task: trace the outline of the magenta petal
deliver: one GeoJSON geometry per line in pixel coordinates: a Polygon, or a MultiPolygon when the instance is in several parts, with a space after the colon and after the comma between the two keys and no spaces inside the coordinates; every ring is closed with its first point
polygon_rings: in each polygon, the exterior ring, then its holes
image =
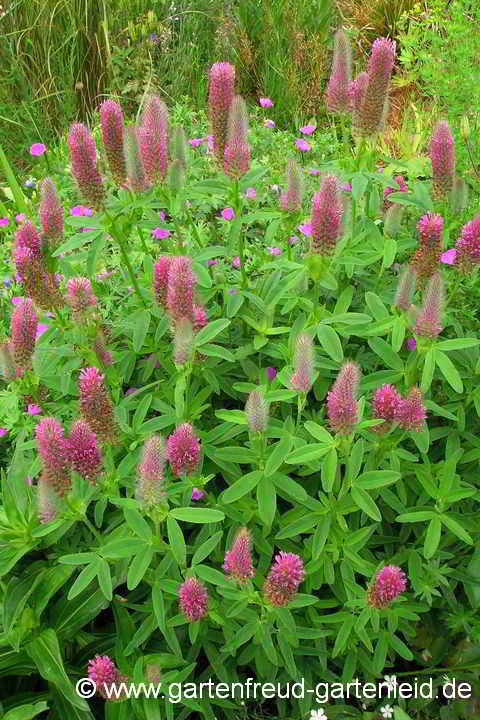
{"type": "Polygon", "coordinates": [[[457,252],[456,248],[452,248],[441,254],[440,259],[442,263],[451,265],[455,264],[457,252]]]}

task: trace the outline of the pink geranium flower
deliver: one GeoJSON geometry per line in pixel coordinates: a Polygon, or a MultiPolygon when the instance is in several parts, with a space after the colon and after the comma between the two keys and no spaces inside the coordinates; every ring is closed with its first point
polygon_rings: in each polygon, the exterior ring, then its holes
{"type": "Polygon", "coordinates": [[[0,226],[7,226],[9,221],[8,218],[9,217],[4,216],[6,217],[0,218],[0,226]]]}
{"type": "Polygon", "coordinates": [[[441,254],[440,259],[442,263],[451,265],[455,264],[457,252],[456,248],[452,248],[448,250],[441,254]]]}
{"type": "Polygon", "coordinates": [[[310,146],[307,141],[302,138],[296,140],[295,144],[296,148],[302,151],[308,151],[311,149],[310,146]]]}
{"type": "Polygon", "coordinates": [[[235,211],[230,207],[223,209],[222,212],[222,217],[226,220],[231,220],[236,217],[235,216],[235,211]]]}
{"type": "Polygon", "coordinates": [[[152,230],[152,235],[157,239],[165,239],[169,237],[170,231],[170,230],[158,227],[152,230]]]}
{"type": "Polygon", "coordinates": [[[304,223],[300,225],[299,224],[298,229],[306,236],[311,236],[312,232],[312,228],[311,223],[304,223]]]}
{"type": "Polygon", "coordinates": [[[310,135],[316,130],[317,126],[312,124],[308,124],[300,128],[300,132],[307,135],[310,135]]]}
{"type": "Polygon", "coordinates": [[[272,107],[274,103],[273,102],[270,98],[261,97],[259,100],[260,105],[265,108],[266,107],[272,107]]]}
{"type": "Polygon", "coordinates": [[[33,143],[30,148],[30,152],[32,156],[39,156],[44,154],[46,150],[46,146],[42,143],[33,143]]]}

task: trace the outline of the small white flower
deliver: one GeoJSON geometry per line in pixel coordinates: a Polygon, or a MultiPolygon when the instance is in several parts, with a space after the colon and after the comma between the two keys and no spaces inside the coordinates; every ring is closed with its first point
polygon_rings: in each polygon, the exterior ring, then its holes
{"type": "Polygon", "coordinates": [[[310,720],[328,720],[328,718],[323,708],[315,710],[316,709],[311,709],[310,720]]]}
{"type": "Polygon", "coordinates": [[[393,717],[393,708],[389,705],[388,704],[380,708],[380,711],[382,715],[385,719],[389,719],[393,717]]]}
{"type": "Polygon", "coordinates": [[[392,691],[395,689],[396,683],[396,676],[394,675],[388,676],[390,675],[386,675],[385,677],[384,675],[384,682],[389,690],[392,691]]]}

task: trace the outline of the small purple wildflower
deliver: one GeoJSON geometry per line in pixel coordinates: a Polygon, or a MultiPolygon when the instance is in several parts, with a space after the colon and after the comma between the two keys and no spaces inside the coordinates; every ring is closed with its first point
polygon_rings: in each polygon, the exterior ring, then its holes
{"type": "Polygon", "coordinates": [[[270,381],[274,380],[276,378],[277,372],[275,368],[271,367],[267,367],[267,376],[270,381]]]}
{"type": "Polygon", "coordinates": [[[192,490],[192,494],[191,498],[196,501],[199,500],[203,499],[205,496],[205,492],[202,490],[198,488],[194,487],[192,490]]]}
{"type": "Polygon", "coordinates": [[[245,193],[245,197],[249,198],[250,199],[255,199],[256,197],[256,190],[254,187],[250,187],[246,189],[245,193]]]}
{"type": "Polygon", "coordinates": [[[312,134],[317,128],[317,126],[312,124],[307,124],[299,129],[301,133],[305,134],[306,135],[312,135],[312,134]]]}
{"type": "Polygon", "coordinates": [[[30,150],[30,154],[33,156],[40,156],[44,154],[46,150],[46,146],[42,143],[35,143],[31,145],[30,150]]]}
{"type": "Polygon", "coordinates": [[[210,266],[212,266],[217,265],[218,261],[215,259],[210,259],[207,261],[207,265],[210,266]]]}
{"type": "Polygon", "coordinates": [[[170,230],[163,228],[157,227],[152,230],[152,235],[157,239],[164,239],[168,238],[170,234],[170,230]]]}
{"type": "Polygon", "coordinates": [[[2,218],[0,218],[0,226],[7,226],[9,221],[8,217],[6,216],[2,218]]]}
{"type": "Polygon", "coordinates": [[[304,223],[300,225],[299,224],[298,229],[306,236],[311,236],[312,234],[312,227],[311,223],[304,223]]]}
{"type": "Polygon", "coordinates": [[[0,437],[3,437],[9,433],[8,429],[4,427],[0,427],[0,437]]]}
{"type": "Polygon", "coordinates": [[[42,413],[43,411],[41,407],[35,404],[29,404],[27,410],[28,414],[33,415],[37,415],[42,413]]]}
{"type": "Polygon", "coordinates": [[[440,257],[440,261],[445,264],[452,265],[454,265],[456,260],[457,252],[456,248],[452,248],[442,253],[440,257]]]}
{"type": "Polygon", "coordinates": [[[275,247],[268,247],[267,249],[270,254],[274,256],[278,256],[282,254],[283,250],[281,248],[275,247]]]}
{"type": "Polygon", "coordinates": [[[264,122],[264,127],[268,128],[269,129],[274,129],[276,126],[275,122],[273,120],[269,119],[265,119],[264,122]]]}
{"type": "Polygon", "coordinates": [[[222,216],[225,220],[231,220],[235,218],[235,212],[232,207],[228,207],[223,209],[221,214],[222,216]]]}
{"type": "Polygon", "coordinates": [[[232,267],[236,268],[240,268],[241,266],[240,256],[236,256],[232,258],[232,267]]]}
{"type": "Polygon", "coordinates": [[[321,174],[322,171],[319,169],[313,168],[309,170],[309,173],[313,175],[317,175],[321,174]]]}
{"type": "Polygon", "coordinates": [[[295,141],[295,144],[296,148],[302,151],[309,151],[311,148],[307,141],[302,138],[300,138],[295,141]]]}
{"type": "Polygon", "coordinates": [[[408,338],[406,343],[407,345],[408,350],[412,351],[416,350],[417,345],[416,340],[415,338],[411,337],[412,338],[408,338]]]}
{"type": "Polygon", "coordinates": [[[260,106],[261,105],[263,108],[268,107],[273,107],[273,102],[270,98],[264,97],[263,97],[259,99],[260,106]]]}

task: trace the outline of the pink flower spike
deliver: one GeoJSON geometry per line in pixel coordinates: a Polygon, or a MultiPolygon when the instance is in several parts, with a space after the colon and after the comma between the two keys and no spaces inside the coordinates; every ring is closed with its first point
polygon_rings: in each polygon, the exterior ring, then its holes
{"type": "Polygon", "coordinates": [[[72,465],[73,469],[85,478],[89,480],[94,484],[97,476],[101,471],[103,466],[103,462],[101,453],[97,446],[95,433],[91,431],[89,425],[83,420],[77,420],[72,426],[69,437],[66,441],[66,454],[68,462],[72,465]]]}
{"type": "Polygon", "coordinates": [[[450,265],[454,265],[455,263],[456,258],[457,254],[457,250],[454,248],[452,248],[441,254],[440,259],[442,263],[450,265]]]}
{"type": "Polygon", "coordinates": [[[275,562],[272,566],[264,586],[264,595],[271,604],[279,607],[287,605],[297,592],[299,586],[304,579],[305,573],[303,560],[298,555],[281,551],[275,558],[275,562]]]}
{"type": "Polygon", "coordinates": [[[406,398],[401,398],[397,407],[395,419],[400,423],[400,427],[407,431],[413,431],[420,432],[425,428],[426,410],[423,399],[423,392],[417,387],[413,387],[408,394],[406,398]]]}
{"type": "Polygon", "coordinates": [[[173,320],[177,321],[183,318],[187,319],[192,322],[194,321],[193,299],[195,282],[195,278],[192,268],[192,259],[188,256],[174,256],[169,266],[168,276],[167,297],[167,306],[169,314],[173,320]]]}
{"type": "Polygon", "coordinates": [[[180,587],[179,594],[179,603],[182,611],[188,620],[192,622],[201,619],[207,614],[208,604],[208,594],[206,588],[200,581],[192,577],[186,580],[180,587]]]}
{"type": "Polygon", "coordinates": [[[105,685],[109,686],[117,680],[118,671],[115,664],[109,656],[101,656],[97,654],[93,659],[89,660],[88,665],[88,677],[95,682],[99,689],[103,689],[105,685]]]}
{"type": "Polygon", "coordinates": [[[339,372],[331,391],[327,394],[327,404],[329,424],[331,429],[340,435],[349,435],[353,433],[357,419],[357,405],[356,396],[361,374],[359,366],[353,362],[346,362],[339,372]]]}
{"type": "Polygon", "coordinates": [[[297,337],[295,342],[294,361],[294,373],[291,379],[291,384],[292,388],[299,392],[309,392],[313,383],[314,355],[313,342],[311,336],[306,332],[302,332],[297,337]]]}
{"type": "Polygon", "coordinates": [[[307,124],[299,129],[301,133],[308,135],[312,135],[312,134],[317,128],[317,126],[312,124],[307,124]]]}
{"type": "Polygon", "coordinates": [[[11,301],[14,306],[19,305],[23,303],[25,299],[24,297],[12,297],[11,301]]]}
{"type": "Polygon", "coordinates": [[[29,404],[27,410],[28,414],[33,415],[37,415],[42,413],[43,411],[41,407],[35,404],[29,404]]]}
{"type": "Polygon", "coordinates": [[[192,494],[191,498],[195,501],[203,499],[205,496],[205,492],[202,490],[198,488],[194,487],[192,490],[192,494]]]}
{"type": "Polygon", "coordinates": [[[273,107],[274,103],[273,102],[270,98],[263,97],[259,99],[260,106],[265,108],[268,107],[273,107]]]}
{"type": "Polygon", "coordinates": [[[210,152],[214,151],[219,162],[224,163],[224,153],[227,136],[227,126],[229,109],[234,96],[235,76],[235,67],[227,62],[217,62],[212,65],[209,75],[209,114],[212,125],[212,135],[208,137],[208,148],[210,152]]]}
{"type": "Polygon", "coordinates": [[[223,567],[226,573],[230,575],[242,584],[255,575],[255,571],[252,564],[251,541],[251,536],[247,528],[241,528],[238,532],[235,537],[231,550],[226,552],[223,567]]]}
{"type": "Polygon", "coordinates": [[[30,154],[33,156],[40,156],[44,154],[46,150],[46,146],[42,143],[35,143],[31,145],[30,150],[30,154]]]}
{"type": "Polygon", "coordinates": [[[276,126],[275,122],[273,120],[269,119],[265,119],[264,122],[264,127],[268,128],[269,129],[274,129],[276,126]]]}
{"type": "Polygon", "coordinates": [[[369,589],[367,595],[368,604],[372,607],[378,609],[382,609],[388,607],[394,599],[405,591],[407,586],[407,581],[405,573],[397,566],[390,565],[383,568],[377,573],[374,582],[369,589]]]}
{"type": "Polygon", "coordinates": [[[168,238],[170,234],[170,230],[163,228],[157,227],[152,230],[152,235],[157,239],[164,239],[168,238]]]}
{"type": "Polygon", "coordinates": [[[229,208],[225,208],[222,212],[222,217],[226,220],[231,220],[235,218],[235,212],[233,208],[227,207],[229,208]]]}
{"type": "Polygon", "coordinates": [[[165,445],[163,437],[158,435],[152,435],[145,443],[143,449],[141,462],[138,467],[138,480],[136,490],[136,499],[148,506],[156,506],[165,496],[164,469],[166,460],[165,453],[165,445]]]}
{"type": "Polygon", "coordinates": [[[180,476],[184,474],[190,475],[196,471],[200,464],[201,458],[200,454],[201,450],[199,440],[194,433],[193,428],[190,424],[186,423],[179,426],[172,435],[168,438],[167,445],[167,452],[174,476],[180,476]]]}
{"type": "Polygon", "coordinates": [[[307,141],[302,138],[296,140],[295,144],[296,148],[302,151],[309,151],[311,148],[307,141]]]}

